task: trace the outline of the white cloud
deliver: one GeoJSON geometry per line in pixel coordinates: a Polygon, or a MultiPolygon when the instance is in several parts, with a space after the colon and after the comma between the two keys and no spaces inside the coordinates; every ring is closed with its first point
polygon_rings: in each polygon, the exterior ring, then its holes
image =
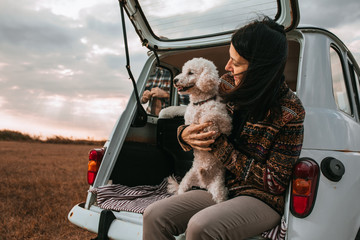
{"type": "Polygon", "coordinates": [[[80,75],[84,72],[80,70],[75,71],[62,65],[58,65],[57,68],[53,69],[43,70],[38,71],[38,73],[42,75],[46,75],[53,76],[60,79],[68,77],[72,77],[75,75],[80,75]]]}
{"type": "Polygon", "coordinates": [[[6,103],[6,99],[5,98],[0,96],[0,107],[1,107],[6,103]]]}
{"type": "Polygon", "coordinates": [[[96,119],[103,119],[109,117],[113,119],[118,117],[120,112],[121,112],[126,108],[127,98],[98,98],[84,97],[80,99],[75,99],[71,100],[74,109],[73,111],[74,115],[81,117],[92,117],[96,116],[96,119]]]}
{"type": "Polygon", "coordinates": [[[80,42],[84,44],[87,44],[88,43],[88,39],[85,37],[84,37],[80,39],[80,42]]]}
{"type": "Polygon", "coordinates": [[[114,55],[120,55],[120,53],[118,49],[113,49],[105,47],[100,47],[96,44],[92,46],[92,49],[91,54],[98,55],[105,55],[109,54],[114,55]]]}
{"type": "Polygon", "coordinates": [[[0,70],[4,68],[10,64],[4,62],[0,62],[0,70]]]}
{"type": "Polygon", "coordinates": [[[39,98],[43,101],[43,103],[51,108],[59,108],[63,107],[66,101],[66,98],[64,96],[56,95],[52,95],[48,96],[43,96],[39,98]]]}
{"type": "Polygon", "coordinates": [[[84,9],[90,8],[100,3],[96,0],[78,0],[68,1],[46,0],[38,0],[35,5],[35,9],[38,11],[45,9],[50,9],[51,12],[56,15],[59,15],[74,19],[74,20],[79,19],[80,16],[80,12],[84,9]]]}
{"type": "Polygon", "coordinates": [[[300,12],[301,21],[304,23],[319,26],[317,27],[334,28],[340,27],[349,23],[355,22],[359,20],[360,14],[359,10],[360,8],[360,0],[348,0],[344,1],[334,0],[318,0],[314,1],[310,0],[299,0],[300,12]]]}

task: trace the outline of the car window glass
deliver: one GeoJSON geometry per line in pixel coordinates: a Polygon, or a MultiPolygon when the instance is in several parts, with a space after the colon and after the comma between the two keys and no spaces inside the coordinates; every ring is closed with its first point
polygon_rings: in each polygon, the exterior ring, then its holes
{"type": "Polygon", "coordinates": [[[252,19],[256,19],[263,14],[273,19],[277,19],[280,14],[277,0],[259,0],[255,1],[249,0],[226,0],[222,1],[210,0],[202,1],[180,0],[163,1],[161,0],[139,0],[141,9],[147,20],[149,25],[156,36],[168,39],[177,39],[221,33],[231,31],[248,22],[252,19]]]}
{"type": "Polygon", "coordinates": [[[290,89],[296,93],[297,80],[298,72],[300,48],[300,43],[296,41],[292,40],[288,41],[288,55],[286,65],[284,71],[285,79],[287,84],[290,88],[290,89]]]}
{"type": "Polygon", "coordinates": [[[350,60],[348,62],[349,70],[351,81],[353,88],[353,93],[355,105],[357,109],[358,114],[359,116],[360,110],[360,99],[359,95],[360,93],[359,82],[359,78],[357,72],[356,72],[354,67],[350,60]]]}
{"type": "MultiPolygon", "coordinates": [[[[360,101],[360,90],[359,85],[360,87],[360,81],[359,74],[357,74],[354,70],[354,74],[355,80],[357,84],[357,88],[358,98],[359,103],[360,101]]],[[[360,108],[359,111],[360,113],[360,108]]]]}
{"type": "MultiPolygon", "coordinates": [[[[146,84],[145,89],[141,96],[141,102],[147,113],[154,116],[158,116],[161,109],[168,107],[170,104],[170,95],[172,80],[172,75],[171,71],[165,68],[161,67],[155,67],[148,78],[146,84]]],[[[187,105],[189,101],[188,95],[178,95],[178,101],[180,105],[187,105]]]]}
{"type": "Polygon", "coordinates": [[[160,67],[156,67],[150,75],[146,83],[145,90],[142,94],[141,98],[141,102],[145,108],[147,113],[151,115],[157,116],[162,108],[169,106],[170,94],[171,83],[172,75],[170,71],[164,68],[160,67]]]}
{"type": "Polygon", "coordinates": [[[333,91],[336,103],[339,109],[351,115],[352,114],[351,107],[345,81],[342,63],[341,64],[341,59],[337,51],[332,48],[330,48],[331,69],[332,75],[333,87],[333,91]]]}
{"type": "Polygon", "coordinates": [[[359,73],[356,72],[353,66],[352,69],[354,76],[354,80],[356,84],[356,87],[359,99],[360,101],[360,95],[359,97],[360,91],[360,80],[359,73]]]}

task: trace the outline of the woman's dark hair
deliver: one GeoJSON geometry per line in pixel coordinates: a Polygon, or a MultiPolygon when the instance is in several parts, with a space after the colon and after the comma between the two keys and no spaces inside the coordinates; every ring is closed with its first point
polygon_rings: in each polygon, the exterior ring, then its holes
{"type": "Polygon", "coordinates": [[[283,74],[287,58],[287,41],[285,32],[283,27],[267,17],[262,20],[257,20],[239,29],[233,34],[231,42],[238,54],[247,60],[249,64],[247,71],[243,73],[243,78],[241,84],[232,91],[222,95],[225,101],[233,102],[237,109],[249,111],[250,117],[257,121],[265,118],[270,110],[270,118],[281,115],[281,110],[279,102],[279,91],[284,79],[283,74]]]}

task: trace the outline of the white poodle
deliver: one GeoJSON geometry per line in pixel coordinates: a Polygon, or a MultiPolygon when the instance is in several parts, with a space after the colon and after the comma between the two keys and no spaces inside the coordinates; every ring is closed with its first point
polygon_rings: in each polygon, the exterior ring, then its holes
{"type": "MultiPolygon", "coordinates": [[[[185,111],[185,124],[197,124],[211,121],[213,124],[205,131],[215,131],[229,135],[232,127],[231,118],[228,114],[225,104],[221,102],[221,98],[218,95],[218,88],[220,81],[216,67],[212,62],[203,58],[195,58],[186,62],[182,69],[182,73],[175,77],[174,81],[174,85],[178,90],[180,94],[189,94],[190,98],[190,102],[185,111]]],[[[218,203],[227,199],[227,190],[225,186],[225,169],[222,163],[216,159],[212,153],[206,151],[202,151],[194,149],[194,159],[192,167],[185,175],[179,185],[173,177],[168,178],[169,184],[168,191],[172,193],[182,194],[193,186],[198,186],[206,189],[212,194],[213,200],[218,203]]]]}

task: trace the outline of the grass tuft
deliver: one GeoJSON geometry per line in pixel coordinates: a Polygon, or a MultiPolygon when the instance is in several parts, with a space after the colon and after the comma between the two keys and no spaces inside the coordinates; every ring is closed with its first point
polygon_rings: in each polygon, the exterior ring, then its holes
{"type": "Polygon", "coordinates": [[[68,138],[56,135],[51,137],[48,137],[44,140],[42,140],[40,136],[31,136],[28,134],[17,131],[10,130],[4,129],[5,130],[0,130],[0,141],[11,141],[32,142],[48,143],[61,144],[70,144],[91,145],[104,145],[105,141],[105,140],[100,141],[87,139],[76,139],[68,138]]]}

